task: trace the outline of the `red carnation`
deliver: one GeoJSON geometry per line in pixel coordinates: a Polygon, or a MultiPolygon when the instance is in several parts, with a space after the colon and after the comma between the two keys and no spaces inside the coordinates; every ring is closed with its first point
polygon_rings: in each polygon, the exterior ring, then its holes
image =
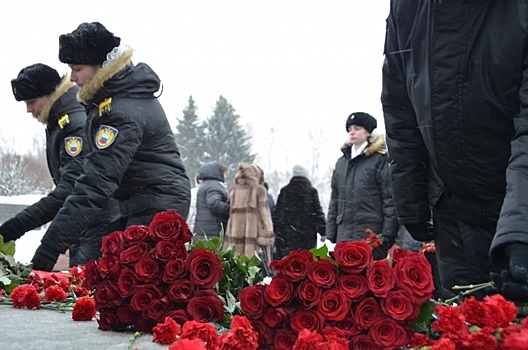
{"type": "Polygon", "coordinates": [[[195,321],[187,321],[183,326],[181,337],[181,339],[199,339],[205,343],[207,350],[214,350],[216,345],[217,335],[216,329],[212,325],[208,323],[204,323],[195,321]]]}
{"type": "Polygon", "coordinates": [[[166,317],[163,323],[157,324],[153,329],[153,342],[164,344],[172,344],[177,338],[181,333],[182,327],[178,324],[170,317],[166,317]]]}
{"type": "Polygon", "coordinates": [[[33,286],[27,285],[21,285],[14,288],[10,295],[10,298],[15,308],[40,309],[41,307],[41,299],[37,291],[33,286]]]}
{"type": "Polygon", "coordinates": [[[91,321],[96,315],[95,300],[91,298],[87,297],[83,297],[76,300],[74,307],[72,311],[72,319],[75,321],[91,321]]]}
{"type": "Polygon", "coordinates": [[[68,299],[68,294],[58,285],[54,286],[52,286],[45,289],[44,293],[44,297],[46,301],[51,302],[60,302],[64,301],[68,299]]]}

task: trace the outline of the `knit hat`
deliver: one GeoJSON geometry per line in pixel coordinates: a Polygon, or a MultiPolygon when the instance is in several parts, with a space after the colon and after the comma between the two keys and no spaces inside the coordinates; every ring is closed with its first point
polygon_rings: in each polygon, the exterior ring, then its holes
{"type": "Polygon", "coordinates": [[[294,165],[293,169],[292,170],[292,175],[293,177],[297,176],[308,177],[308,173],[307,169],[299,165],[294,165]]]}
{"type": "Polygon", "coordinates": [[[33,99],[47,95],[49,95],[54,92],[56,88],[61,82],[61,78],[56,70],[44,64],[38,63],[28,66],[20,71],[16,79],[11,80],[12,91],[14,96],[17,101],[24,101],[33,99]]]}
{"type": "Polygon", "coordinates": [[[74,31],[68,34],[59,35],[59,60],[64,63],[71,64],[76,64],[95,65],[102,64],[106,59],[107,54],[112,51],[114,47],[119,47],[121,39],[108,30],[100,22],[93,22],[89,23],[85,22],[80,24],[74,31]]]}
{"type": "Polygon", "coordinates": [[[351,113],[347,118],[346,123],[346,131],[348,132],[350,126],[355,125],[360,126],[364,128],[370,133],[377,127],[377,121],[374,117],[367,113],[361,112],[351,113]]]}

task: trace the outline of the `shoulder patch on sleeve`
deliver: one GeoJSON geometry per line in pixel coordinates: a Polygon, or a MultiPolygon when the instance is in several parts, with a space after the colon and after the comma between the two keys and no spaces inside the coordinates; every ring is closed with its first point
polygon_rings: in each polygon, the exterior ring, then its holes
{"type": "Polygon", "coordinates": [[[116,128],[109,126],[105,125],[101,125],[98,130],[96,134],[96,138],[95,142],[98,149],[104,149],[108,147],[114,142],[116,137],[119,132],[116,128]]]}
{"type": "Polygon", "coordinates": [[[101,102],[100,102],[98,107],[99,113],[99,117],[103,117],[103,113],[107,112],[107,113],[111,111],[111,106],[112,98],[110,97],[108,98],[107,98],[101,102]]]}
{"type": "Polygon", "coordinates": [[[68,155],[74,157],[81,153],[82,149],[82,138],[80,137],[73,136],[71,137],[66,137],[65,140],[65,149],[68,155]]]}

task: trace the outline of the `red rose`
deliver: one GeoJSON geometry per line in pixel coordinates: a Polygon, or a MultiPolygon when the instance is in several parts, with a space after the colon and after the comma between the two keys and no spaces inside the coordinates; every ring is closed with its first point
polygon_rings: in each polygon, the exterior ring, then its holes
{"type": "Polygon", "coordinates": [[[368,336],[364,335],[359,335],[351,338],[350,337],[350,341],[349,348],[354,350],[358,349],[365,350],[385,350],[385,349],[376,344],[372,338],[368,336]]]}
{"type": "Polygon", "coordinates": [[[381,309],[376,300],[372,297],[368,297],[359,302],[355,309],[354,318],[359,326],[364,329],[368,329],[377,321],[381,318],[384,317],[381,309]]]}
{"type": "Polygon", "coordinates": [[[261,320],[250,320],[250,323],[255,331],[258,335],[258,338],[259,348],[262,347],[266,348],[271,345],[272,345],[275,337],[275,331],[268,326],[264,324],[261,320]]]}
{"type": "Polygon", "coordinates": [[[166,317],[163,323],[157,324],[153,329],[153,342],[161,344],[172,344],[177,338],[181,333],[182,329],[180,325],[175,322],[172,318],[166,317]]]}
{"type": "Polygon", "coordinates": [[[192,251],[189,255],[186,261],[186,268],[190,275],[190,279],[194,284],[203,288],[211,288],[219,281],[223,274],[223,270],[222,263],[217,254],[203,248],[199,248],[192,251]]]}
{"type": "Polygon", "coordinates": [[[95,300],[91,298],[87,297],[84,297],[76,299],[74,307],[72,311],[72,319],[75,321],[91,321],[96,315],[95,300]]]}
{"type": "Polygon", "coordinates": [[[115,285],[114,281],[106,280],[99,284],[94,294],[94,298],[98,309],[105,309],[113,307],[118,306],[123,302],[123,298],[120,295],[115,285]]]}
{"type": "Polygon", "coordinates": [[[366,274],[367,284],[369,288],[375,296],[380,297],[385,297],[394,287],[396,283],[396,274],[394,270],[389,265],[387,259],[372,261],[368,266],[366,274]]]}
{"type": "Polygon", "coordinates": [[[132,244],[127,248],[120,253],[119,257],[122,264],[127,265],[134,265],[140,259],[146,256],[149,251],[149,245],[144,242],[137,242],[132,244]]]}
{"type": "Polygon", "coordinates": [[[151,250],[150,255],[154,257],[158,260],[165,262],[175,259],[179,259],[186,260],[187,256],[187,251],[185,245],[183,241],[169,240],[171,241],[161,241],[157,243],[156,247],[151,250]]]}
{"type": "Polygon", "coordinates": [[[142,312],[144,316],[145,314],[148,318],[157,322],[161,322],[166,316],[168,310],[172,308],[172,304],[170,300],[169,300],[167,296],[162,296],[161,298],[153,300],[150,304],[146,311],[142,312]]]}
{"type": "Polygon", "coordinates": [[[281,273],[286,276],[292,281],[300,281],[306,277],[310,269],[311,265],[313,261],[313,257],[311,252],[306,250],[294,250],[287,255],[281,259],[280,264],[279,271],[276,270],[277,273],[281,273]]]}
{"type": "Polygon", "coordinates": [[[345,273],[356,274],[363,272],[367,265],[373,260],[371,247],[365,241],[341,241],[336,244],[334,248],[333,255],[336,262],[345,273]]]}
{"type": "Polygon", "coordinates": [[[338,271],[334,264],[328,259],[320,259],[320,260],[313,262],[312,266],[307,275],[308,279],[317,285],[325,288],[329,288],[333,287],[334,283],[336,282],[338,271]]]}
{"type": "Polygon", "coordinates": [[[239,292],[238,296],[240,303],[240,307],[243,313],[247,315],[251,318],[260,318],[262,315],[266,306],[266,303],[264,298],[265,286],[263,285],[252,285],[254,286],[249,286],[243,289],[239,292]]]}
{"type": "Polygon", "coordinates": [[[277,350],[288,350],[292,349],[294,345],[297,338],[295,334],[292,332],[286,329],[281,329],[275,334],[274,343],[273,341],[274,349],[277,350]]]}
{"type": "Polygon", "coordinates": [[[100,275],[102,279],[115,279],[118,277],[120,269],[121,269],[121,265],[118,260],[115,256],[107,256],[99,259],[98,266],[98,270],[100,275]]]}
{"type": "Polygon", "coordinates": [[[321,297],[322,293],[322,288],[311,281],[307,280],[300,283],[296,291],[297,299],[303,306],[306,309],[312,308],[314,306],[318,303],[321,297]]]}
{"type": "Polygon", "coordinates": [[[105,311],[100,311],[99,316],[97,320],[99,327],[97,327],[101,330],[105,331],[118,330],[122,330],[124,329],[126,325],[123,325],[119,320],[116,314],[116,310],[103,310],[105,311]]]}
{"type": "Polygon", "coordinates": [[[166,283],[170,283],[184,276],[185,272],[186,272],[185,267],[185,261],[179,258],[177,259],[171,260],[167,262],[163,271],[162,280],[166,283]]]}
{"type": "Polygon", "coordinates": [[[278,328],[283,327],[288,317],[288,314],[284,308],[278,308],[270,307],[263,311],[262,319],[264,323],[272,328],[278,328]]]}
{"type": "Polygon", "coordinates": [[[122,251],[123,247],[123,231],[115,231],[107,235],[102,238],[101,251],[103,256],[114,255],[118,255],[122,251]]]}
{"type": "Polygon", "coordinates": [[[117,315],[120,322],[121,323],[125,325],[134,325],[141,316],[141,313],[134,311],[131,306],[128,304],[126,305],[121,305],[117,310],[117,315]]]}
{"type": "Polygon", "coordinates": [[[381,307],[384,313],[388,316],[395,320],[400,321],[410,321],[417,317],[420,310],[420,304],[414,304],[412,299],[411,294],[408,290],[397,290],[395,291],[390,291],[385,298],[381,299],[381,307]]]}
{"type": "Polygon", "coordinates": [[[178,303],[183,302],[187,302],[191,298],[194,293],[195,288],[191,281],[182,279],[172,281],[167,290],[167,294],[170,299],[178,303]]]}
{"type": "Polygon", "coordinates": [[[399,283],[407,287],[412,293],[416,303],[421,304],[432,297],[434,289],[431,266],[423,254],[415,253],[413,255],[407,256],[399,260],[397,264],[393,266],[396,269],[399,283]]]}
{"type": "Polygon", "coordinates": [[[152,329],[156,326],[157,322],[145,317],[139,317],[136,321],[133,326],[133,329],[135,332],[139,332],[152,333],[152,329]]]}
{"type": "Polygon", "coordinates": [[[192,234],[184,218],[180,214],[173,210],[166,211],[157,213],[153,218],[149,227],[149,233],[152,238],[157,241],[174,239],[182,241],[185,243],[190,242],[192,238],[192,234]]]}
{"type": "Polygon", "coordinates": [[[366,280],[363,276],[354,274],[344,275],[339,277],[336,282],[336,288],[341,290],[346,293],[349,298],[353,301],[357,301],[362,299],[369,291],[366,280]]]}
{"type": "Polygon", "coordinates": [[[148,226],[142,225],[132,225],[127,227],[123,233],[123,238],[125,242],[125,246],[127,247],[138,242],[144,242],[150,244],[149,230],[148,226]]]}
{"type": "Polygon", "coordinates": [[[139,281],[138,280],[135,273],[131,270],[127,268],[123,268],[120,273],[117,280],[117,289],[121,297],[127,297],[131,295],[139,281]]]}
{"type": "Polygon", "coordinates": [[[351,303],[346,294],[339,290],[335,289],[331,289],[324,292],[323,293],[319,302],[317,305],[317,311],[324,317],[329,320],[334,321],[338,321],[343,320],[350,311],[350,307],[351,303]]]}
{"type": "Polygon", "coordinates": [[[323,329],[325,321],[324,317],[316,311],[312,310],[300,310],[292,316],[291,327],[294,331],[299,332],[304,328],[314,331],[319,331],[323,329]]]}
{"type": "Polygon", "coordinates": [[[181,339],[199,339],[203,341],[207,345],[207,349],[210,350],[215,349],[217,338],[217,332],[215,328],[211,324],[194,321],[187,321],[183,326],[181,337],[181,339]]]}
{"type": "Polygon", "coordinates": [[[89,290],[93,290],[99,282],[100,280],[100,276],[98,270],[98,260],[94,259],[92,259],[87,262],[85,266],[85,272],[84,276],[85,278],[82,285],[89,290]]]}
{"type": "Polygon", "coordinates": [[[183,309],[173,309],[169,311],[168,310],[167,317],[170,317],[175,320],[178,324],[182,325],[186,322],[190,320],[191,320],[191,318],[187,311],[183,309]]]}
{"type": "Polygon", "coordinates": [[[270,305],[274,306],[278,306],[286,304],[290,301],[293,295],[294,291],[294,287],[291,281],[287,278],[283,276],[279,275],[271,280],[270,284],[266,285],[265,290],[265,299],[270,305]]]}
{"type": "Polygon", "coordinates": [[[224,305],[222,301],[219,297],[214,291],[210,289],[211,290],[203,290],[196,293],[189,302],[187,306],[187,310],[192,318],[196,321],[203,322],[216,322],[224,318],[224,305]]]}
{"type": "Polygon", "coordinates": [[[348,338],[349,338],[360,334],[362,331],[358,326],[352,315],[345,317],[343,320],[335,322],[328,322],[328,324],[343,331],[345,334],[347,339],[348,338]]]}
{"type": "Polygon", "coordinates": [[[158,287],[153,284],[143,285],[137,286],[131,300],[130,299],[130,304],[133,310],[138,312],[142,312],[146,310],[149,306],[152,301],[161,298],[162,294],[158,287]]]}
{"type": "Polygon", "coordinates": [[[139,259],[135,265],[135,272],[138,279],[144,282],[150,282],[155,280],[160,277],[160,270],[158,262],[153,259],[149,257],[144,257],[139,259]]]}
{"type": "Polygon", "coordinates": [[[375,322],[369,330],[368,334],[376,343],[386,349],[400,348],[408,343],[409,338],[407,334],[403,328],[395,321],[391,319],[387,318],[383,318],[375,322]]]}

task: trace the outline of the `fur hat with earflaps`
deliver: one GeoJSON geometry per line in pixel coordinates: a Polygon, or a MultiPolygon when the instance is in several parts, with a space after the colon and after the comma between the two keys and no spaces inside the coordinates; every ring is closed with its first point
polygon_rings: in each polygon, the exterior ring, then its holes
{"type": "Polygon", "coordinates": [[[11,80],[12,91],[14,96],[17,101],[25,101],[52,94],[61,82],[61,78],[56,70],[44,64],[38,63],[24,68],[19,73],[16,79],[11,80]]]}
{"type": "Polygon", "coordinates": [[[377,126],[377,121],[374,117],[367,113],[361,112],[351,113],[347,118],[346,123],[346,131],[348,132],[350,125],[356,125],[365,128],[370,134],[377,126]]]}
{"type": "Polygon", "coordinates": [[[114,47],[119,47],[121,39],[108,30],[100,22],[93,22],[89,23],[85,22],[80,24],[74,31],[68,34],[59,35],[59,60],[64,63],[69,64],[100,65],[106,60],[107,54],[112,51],[114,47]]]}

